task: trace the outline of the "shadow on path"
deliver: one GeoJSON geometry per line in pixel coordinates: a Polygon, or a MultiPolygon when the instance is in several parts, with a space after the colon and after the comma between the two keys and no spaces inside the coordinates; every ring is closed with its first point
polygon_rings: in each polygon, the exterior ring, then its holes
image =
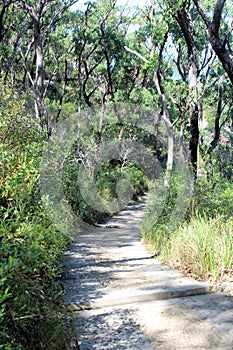
{"type": "Polygon", "coordinates": [[[63,282],[65,290],[64,301],[68,304],[73,303],[77,310],[85,310],[80,313],[75,322],[82,350],[93,349],[126,349],[162,349],[166,350],[173,349],[216,349],[227,350],[233,349],[233,305],[232,300],[223,295],[209,294],[210,286],[187,277],[172,269],[153,258],[141,242],[139,224],[146,210],[145,202],[138,201],[101,225],[82,234],[70,245],[70,250],[66,255],[66,265],[63,277],[63,282]]]}

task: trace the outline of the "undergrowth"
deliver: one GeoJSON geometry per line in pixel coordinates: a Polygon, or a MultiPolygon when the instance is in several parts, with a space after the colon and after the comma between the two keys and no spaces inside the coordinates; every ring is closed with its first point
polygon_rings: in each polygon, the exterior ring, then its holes
{"type": "Polygon", "coordinates": [[[60,350],[69,349],[73,338],[73,332],[70,320],[70,314],[64,307],[61,298],[63,292],[60,280],[62,269],[62,256],[68,243],[67,238],[56,229],[47,218],[39,198],[39,169],[44,136],[39,124],[31,117],[24,114],[24,102],[22,97],[15,95],[2,84],[0,88],[1,97],[0,116],[0,247],[0,349],[9,350],[40,350],[44,349],[53,350],[60,350]]]}
{"type": "MultiPolygon", "coordinates": [[[[171,181],[171,185],[163,201],[163,207],[159,215],[149,214],[145,216],[141,227],[143,239],[153,250],[160,260],[178,268],[184,272],[188,273],[199,279],[210,279],[214,282],[217,282],[233,276],[233,272],[233,202],[232,197],[233,189],[233,185],[230,181],[218,179],[211,183],[207,181],[200,180],[195,185],[194,191],[187,211],[180,222],[172,226],[178,187],[176,175],[171,181]]],[[[153,204],[158,207],[162,199],[158,197],[158,202],[153,204]]]]}
{"type": "Polygon", "coordinates": [[[226,218],[222,216],[218,216],[214,218],[210,218],[196,214],[189,222],[182,225],[174,232],[171,234],[169,239],[163,247],[160,254],[162,260],[186,272],[196,276],[202,279],[210,279],[214,282],[224,280],[227,274],[233,276],[233,222],[232,218],[226,218]]]}
{"type": "Polygon", "coordinates": [[[60,233],[51,225],[50,226],[45,220],[41,222],[24,221],[14,224],[1,224],[0,231],[1,250],[0,255],[0,290],[1,294],[0,303],[0,333],[1,343],[0,348],[5,349],[68,349],[70,330],[68,326],[69,316],[64,312],[61,300],[62,290],[60,282],[60,278],[62,270],[61,258],[67,244],[67,238],[60,233]]]}

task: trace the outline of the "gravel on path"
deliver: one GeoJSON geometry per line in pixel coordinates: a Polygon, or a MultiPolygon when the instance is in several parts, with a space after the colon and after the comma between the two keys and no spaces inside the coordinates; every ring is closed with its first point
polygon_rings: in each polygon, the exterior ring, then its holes
{"type": "Polygon", "coordinates": [[[74,319],[80,350],[108,350],[112,349],[117,350],[139,349],[148,350],[154,349],[167,350],[215,349],[228,350],[233,349],[233,305],[232,298],[222,294],[209,294],[211,286],[194,280],[184,276],[153,258],[141,241],[139,223],[144,214],[146,209],[144,200],[132,204],[116,216],[110,219],[104,224],[80,235],[70,246],[70,250],[66,255],[66,266],[64,271],[63,282],[65,290],[64,301],[68,304],[74,304],[74,310],[78,310],[77,315],[74,319]]]}

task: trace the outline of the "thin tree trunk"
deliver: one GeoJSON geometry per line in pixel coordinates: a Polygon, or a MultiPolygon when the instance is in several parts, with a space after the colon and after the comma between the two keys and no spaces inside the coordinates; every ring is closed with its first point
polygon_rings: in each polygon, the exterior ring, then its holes
{"type": "Polygon", "coordinates": [[[36,101],[35,99],[36,109],[36,117],[38,117],[41,121],[42,127],[46,126],[47,127],[48,127],[48,123],[47,119],[45,115],[45,110],[43,102],[44,90],[44,60],[42,46],[42,42],[40,32],[40,22],[39,18],[33,18],[34,32],[34,42],[36,58],[36,67],[34,87],[36,95],[36,101]]]}
{"type": "MultiPolygon", "coordinates": [[[[166,174],[164,184],[168,188],[170,185],[170,180],[172,172],[173,167],[174,151],[174,141],[173,126],[170,120],[170,116],[167,101],[162,84],[160,71],[161,67],[163,51],[168,37],[168,29],[164,35],[164,39],[160,48],[157,67],[154,73],[154,80],[158,94],[161,100],[162,108],[162,112],[161,116],[165,123],[167,129],[168,143],[168,148],[167,163],[166,174]]],[[[132,50],[125,46],[126,51],[133,53],[145,62],[148,63],[148,61],[146,58],[136,51],[132,50]]],[[[149,56],[153,57],[153,53],[155,45],[152,46],[151,55],[149,56]]],[[[155,128],[155,132],[157,132],[156,130],[155,128]]]]}
{"type": "Polygon", "coordinates": [[[35,66],[36,64],[35,71],[35,77],[33,86],[35,95],[35,112],[36,116],[40,121],[42,128],[46,127],[49,131],[49,126],[48,119],[44,104],[44,88],[45,90],[44,81],[44,64],[43,47],[41,35],[41,15],[43,8],[43,4],[41,3],[39,4],[39,8],[37,11],[36,7],[32,7],[26,0],[23,0],[25,9],[28,13],[32,20],[33,26],[33,30],[35,53],[35,61],[36,59],[35,66]]]}
{"type": "Polygon", "coordinates": [[[172,172],[173,167],[174,149],[174,141],[173,128],[172,124],[170,120],[170,116],[167,103],[166,97],[162,86],[160,74],[157,70],[154,75],[154,79],[158,94],[159,94],[161,100],[162,106],[162,117],[165,123],[167,131],[168,141],[168,147],[167,162],[166,177],[165,175],[164,185],[168,188],[170,184],[170,180],[172,172]]]}
{"type": "Polygon", "coordinates": [[[187,11],[184,3],[183,6],[176,14],[176,19],[184,35],[188,51],[189,71],[188,81],[189,93],[189,108],[190,130],[190,138],[189,142],[190,158],[192,164],[195,178],[197,175],[198,146],[199,142],[199,122],[198,124],[199,115],[197,97],[197,77],[198,73],[197,64],[197,56],[196,49],[195,36],[194,25],[189,13],[187,11]]]}

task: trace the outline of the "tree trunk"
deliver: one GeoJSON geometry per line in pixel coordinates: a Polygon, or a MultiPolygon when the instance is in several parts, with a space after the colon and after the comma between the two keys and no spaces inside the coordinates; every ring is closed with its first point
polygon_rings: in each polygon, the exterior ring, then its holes
{"type": "Polygon", "coordinates": [[[44,59],[42,49],[42,42],[40,34],[40,28],[39,19],[35,19],[33,20],[34,28],[34,42],[36,58],[36,72],[34,86],[35,91],[36,95],[35,105],[36,109],[36,115],[41,121],[42,126],[46,126],[48,127],[47,119],[44,114],[45,114],[45,111],[43,103],[44,85],[44,59]]]}
{"type": "Polygon", "coordinates": [[[36,67],[35,68],[35,77],[33,86],[35,95],[35,112],[36,116],[40,121],[42,128],[46,127],[49,131],[48,119],[46,115],[46,111],[44,107],[44,64],[43,47],[41,35],[41,16],[44,4],[39,2],[38,6],[39,10],[36,9],[36,7],[32,7],[26,0],[24,0],[24,7],[27,12],[32,19],[33,27],[33,33],[35,52],[36,67]]]}
{"type": "Polygon", "coordinates": [[[164,121],[166,126],[168,139],[167,169],[164,183],[165,187],[169,187],[170,185],[170,180],[172,172],[173,167],[174,149],[174,142],[173,127],[171,122],[166,98],[161,81],[160,73],[157,69],[154,75],[154,79],[158,94],[159,94],[161,100],[162,106],[162,118],[164,121]]]}
{"type": "Polygon", "coordinates": [[[198,73],[197,64],[197,56],[196,49],[195,36],[194,25],[190,15],[185,8],[185,3],[183,6],[176,14],[176,19],[178,23],[185,38],[186,43],[188,52],[189,72],[188,80],[189,90],[189,108],[190,130],[190,142],[189,140],[190,159],[192,164],[195,178],[197,175],[197,158],[198,154],[199,132],[199,122],[198,124],[199,115],[197,99],[197,77],[198,73]]]}

